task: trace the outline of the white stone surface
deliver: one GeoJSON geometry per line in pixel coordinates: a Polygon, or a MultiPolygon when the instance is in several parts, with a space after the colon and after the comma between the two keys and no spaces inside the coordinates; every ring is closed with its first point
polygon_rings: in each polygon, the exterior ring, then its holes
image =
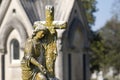
{"type": "Polygon", "coordinates": [[[97,80],[103,80],[104,79],[103,76],[103,72],[101,70],[98,74],[97,80]]]}
{"type": "Polygon", "coordinates": [[[95,72],[91,75],[91,79],[97,79],[97,71],[93,71],[95,72]]]}

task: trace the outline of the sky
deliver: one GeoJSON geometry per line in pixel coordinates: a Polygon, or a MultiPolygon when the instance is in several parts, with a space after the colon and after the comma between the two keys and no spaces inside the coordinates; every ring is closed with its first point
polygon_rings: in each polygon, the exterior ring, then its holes
{"type": "Polygon", "coordinates": [[[106,22],[112,17],[112,8],[114,0],[97,0],[97,5],[96,6],[98,9],[98,11],[94,13],[96,18],[95,25],[92,26],[92,30],[94,31],[98,30],[102,27],[103,27],[106,22]]]}

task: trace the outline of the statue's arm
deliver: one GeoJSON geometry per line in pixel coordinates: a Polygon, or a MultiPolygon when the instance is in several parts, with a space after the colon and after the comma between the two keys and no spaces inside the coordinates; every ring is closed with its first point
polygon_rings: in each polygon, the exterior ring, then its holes
{"type": "Polygon", "coordinates": [[[39,68],[42,73],[45,74],[47,73],[46,68],[45,70],[44,66],[41,65],[35,58],[31,57],[30,60],[31,63],[39,68]]]}

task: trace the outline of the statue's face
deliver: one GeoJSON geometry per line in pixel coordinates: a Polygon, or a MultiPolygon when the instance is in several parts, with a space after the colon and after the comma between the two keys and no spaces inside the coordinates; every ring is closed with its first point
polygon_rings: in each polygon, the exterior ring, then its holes
{"type": "Polygon", "coordinates": [[[35,37],[39,39],[42,39],[40,38],[44,37],[44,31],[39,31],[37,32],[35,37]]]}

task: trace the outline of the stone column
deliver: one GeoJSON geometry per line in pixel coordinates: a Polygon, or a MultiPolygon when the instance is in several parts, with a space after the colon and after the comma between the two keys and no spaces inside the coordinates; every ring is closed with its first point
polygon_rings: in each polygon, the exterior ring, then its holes
{"type": "Polygon", "coordinates": [[[0,80],[2,80],[2,56],[0,52],[0,80]]]}
{"type": "MultiPolygon", "coordinates": [[[[90,43],[87,43],[84,48],[84,52],[83,56],[84,60],[84,71],[85,69],[84,74],[84,80],[89,80],[90,78],[90,61],[89,63],[90,59],[89,49],[89,45],[88,44],[90,43]]],[[[87,42],[88,42],[88,41],[87,40],[87,42]]]]}
{"type": "Polygon", "coordinates": [[[4,72],[5,74],[5,69],[4,58],[5,54],[4,56],[1,52],[0,55],[0,80],[5,80],[5,75],[4,72]]]}
{"type": "Polygon", "coordinates": [[[65,29],[61,29],[63,30],[57,30],[57,34],[58,32],[57,37],[57,49],[58,55],[56,59],[55,66],[55,73],[56,77],[60,80],[63,80],[63,52],[61,51],[62,47],[62,42],[61,44],[63,35],[62,34],[64,33],[65,29]]]}

